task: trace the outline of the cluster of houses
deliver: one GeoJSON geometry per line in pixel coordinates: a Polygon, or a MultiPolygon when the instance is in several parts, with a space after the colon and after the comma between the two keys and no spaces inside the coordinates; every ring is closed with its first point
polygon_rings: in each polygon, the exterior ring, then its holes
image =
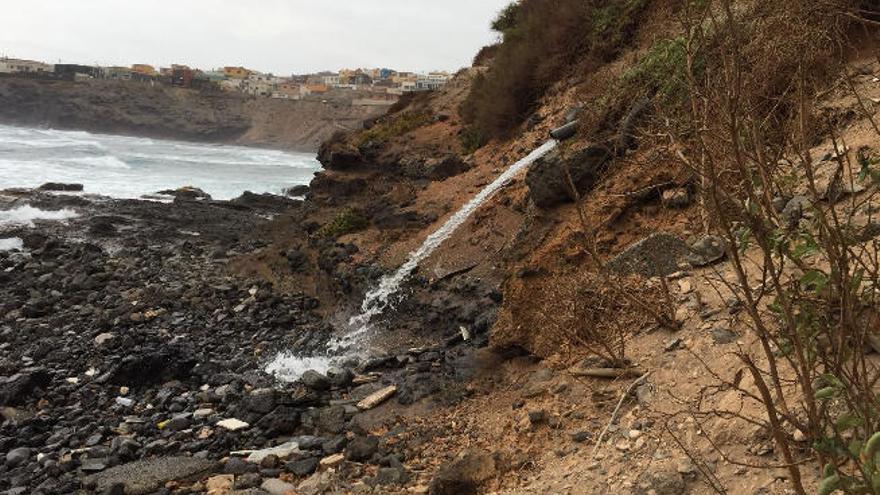
{"type": "Polygon", "coordinates": [[[225,67],[208,71],[194,69],[184,65],[156,68],[148,64],[135,64],[129,67],[107,67],[72,64],[49,64],[37,61],[6,58],[0,58],[0,75],[75,81],[82,81],[94,79],[127,80],[207,90],[218,90],[242,93],[250,96],[289,99],[302,99],[311,95],[325,95],[350,90],[373,100],[393,100],[407,92],[436,90],[445,85],[451,76],[445,72],[433,72],[425,74],[410,72],[400,72],[389,69],[344,69],[337,72],[323,72],[315,74],[280,77],[240,67],[225,67]]]}

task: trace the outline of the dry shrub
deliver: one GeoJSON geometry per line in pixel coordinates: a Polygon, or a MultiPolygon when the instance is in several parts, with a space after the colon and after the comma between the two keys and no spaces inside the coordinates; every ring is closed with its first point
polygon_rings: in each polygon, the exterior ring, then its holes
{"type": "Polygon", "coordinates": [[[590,66],[606,62],[616,56],[631,38],[637,24],[638,14],[647,6],[648,0],[522,0],[505,9],[492,25],[503,35],[503,42],[494,49],[494,56],[489,70],[476,76],[472,89],[461,110],[466,123],[474,126],[479,133],[487,138],[507,136],[533,111],[538,101],[548,88],[572,70],[588,70],[590,66]]]}
{"type": "MultiPolygon", "coordinates": [[[[684,164],[700,177],[707,226],[727,238],[734,278],[721,283],[743,303],[753,345],[738,350],[743,368],[732,378],[718,376],[722,389],[733,389],[763,405],[767,418],[756,420],[771,434],[796,494],[809,492],[800,467],[811,460],[824,470],[818,493],[879,494],[880,403],[875,386],[880,382],[880,367],[866,357],[865,344],[876,324],[870,318],[859,320],[858,315],[876,310],[880,268],[876,257],[848,237],[852,218],[839,215],[813,181],[817,164],[809,151],[818,137],[839,137],[838,131],[812,119],[815,101],[830,82],[828,74],[846,74],[843,51],[853,15],[854,2],[797,0],[759,3],[753,11],[738,9],[732,0],[715,0],[691,12],[686,31],[689,61],[702,50],[709,62],[703,75],[689,70],[690,112],[688,122],[691,133],[680,136],[668,131],[684,164]],[[788,223],[778,212],[773,199],[790,194],[793,180],[807,187],[813,221],[788,223]],[[745,388],[738,377],[747,372],[754,386],[745,388]],[[809,443],[799,445],[791,432],[797,429],[809,443]]],[[[841,170],[854,167],[844,155],[832,157],[841,170]]],[[[695,408],[694,418],[710,417],[714,412],[695,408]]],[[[734,415],[739,420],[756,421],[743,415],[734,415]]],[[[863,208],[854,201],[851,210],[863,208]]]]}
{"type": "Polygon", "coordinates": [[[593,273],[584,265],[566,273],[510,278],[505,289],[505,298],[492,337],[494,345],[519,345],[537,356],[546,357],[559,353],[581,358],[584,354],[602,357],[611,365],[624,366],[626,344],[635,332],[652,324],[653,318],[618,292],[621,288],[649,305],[660,305],[663,301],[659,287],[651,287],[642,280],[632,279],[620,279],[618,284],[609,284],[606,278],[593,273]]]}

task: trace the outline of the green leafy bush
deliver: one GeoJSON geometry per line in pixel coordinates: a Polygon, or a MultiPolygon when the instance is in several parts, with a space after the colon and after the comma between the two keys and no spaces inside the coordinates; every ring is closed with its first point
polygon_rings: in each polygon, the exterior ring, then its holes
{"type": "Polygon", "coordinates": [[[462,129],[459,135],[459,138],[462,148],[464,154],[471,154],[483,146],[486,142],[485,136],[476,127],[469,126],[462,129]]]}
{"type": "Polygon", "coordinates": [[[353,208],[346,208],[339,213],[332,221],[322,226],[318,231],[318,236],[336,238],[340,236],[362,230],[367,227],[369,222],[360,210],[353,208]]]}
{"type": "Polygon", "coordinates": [[[430,122],[430,116],[427,112],[417,111],[411,111],[389,116],[386,121],[381,121],[358,136],[357,144],[360,145],[370,142],[384,143],[391,139],[405,134],[430,122]]]}
{"type": "MultiPolygon", "coordinates": [[[[624,85],[654,94],[662,103],[677,103],[682,101],[688,93],[688,85],[686,68],[687,56],[684,36],[657,41],[638,63],[623,74],[622,81],[624,85]]],[[[697,59],[694,64],[698,65],[694,69],[695,73],[702,73],[702,59],[697,59]]]]}

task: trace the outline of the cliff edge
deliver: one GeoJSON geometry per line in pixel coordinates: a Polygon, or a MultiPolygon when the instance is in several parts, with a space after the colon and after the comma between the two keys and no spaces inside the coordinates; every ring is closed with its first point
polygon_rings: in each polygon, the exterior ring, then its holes
{"type": "Polygon", "coordinates": [[[0,78],[0,123],[148,137],[264,146],[302,151],[313,151],[336,131],[358,129],[363,121],[383,112],[382,108],[347,105],[333,102],[256,99],[223,93],[206,93],[193,90],[132,82],[95,80],[82,82],[46,81],[12,78],[0,78]]]}

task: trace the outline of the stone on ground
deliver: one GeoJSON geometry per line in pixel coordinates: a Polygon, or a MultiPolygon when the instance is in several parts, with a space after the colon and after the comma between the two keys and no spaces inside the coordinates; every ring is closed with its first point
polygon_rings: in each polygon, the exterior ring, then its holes
{"type": "Polygon", "coordinates": [[[121,484],[125,486],[125,494],[130,495],[139,495],[151,493],[161,488],[169,481],[191,478],[209,471],[215,467],[215,463],[208,460],[189,457],[167,457],[157,459],[141,460],[110,468],[103,472],[87,477],[83,482],[85,486],[93,487],[100,492],[116,484],[121,484]]]}
{"type": "Polygon", "coordinates": [[[260,488],[272,495],[288,495],[295,494],[296,486],[276,478],[270,478],[265,480],[264,480],[260,488]]]}
{"type": "Polygon", "coordinates": [[[667,276],[679,271],[686,262],[687,257],[691,252],[686,243],[677,237],[666,233],[655,233],[630,246],[610,261],[607,266],[610,270],[623,275],[637,274],[648,278],[652,277],[667,276]]]}
{"type": "Polygon", "coordinates": [[[470,495],[478,493],[479,486],[496,475],[496,463],[494,457],[486,452],[476,451],[467,451],[454,460],[441,467],[429,486],[429,495],[470,495]]]}

